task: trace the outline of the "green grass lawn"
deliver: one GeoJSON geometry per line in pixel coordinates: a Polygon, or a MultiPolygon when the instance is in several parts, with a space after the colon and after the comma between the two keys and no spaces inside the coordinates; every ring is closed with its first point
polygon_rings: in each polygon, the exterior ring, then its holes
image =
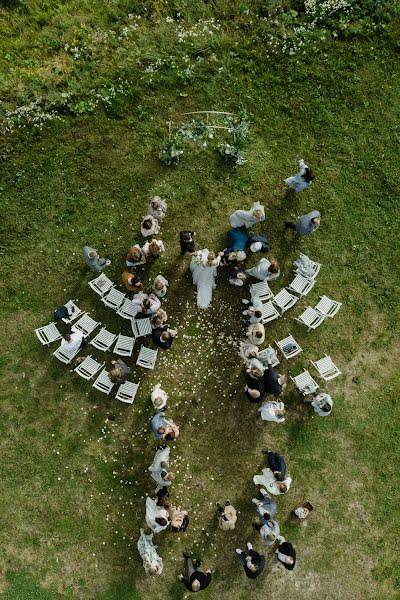
{"type": "MultiPolygon", "coordinates": [[[[0,525],[0,599],[178,600],[187,596],[177,577],[182,569],[181,551],[189,549],[214,571],[213,582],[201,597],[228,600],[259,598],[309,600],[390,600],[400,597],[400,565],[396,551],[398,535],[398,404],[399,242],[399,71],[395,21],[380,33],[333,37],[301,57],[268,59],[263,40],[240,11],[240,19],[217,3],[188,18],[216,15],[222,22],[221,30],[210,43],[217,59],[184,83],[169,66],[152,80],[137,78],[131,91],[111,105],[76,115],[58,107],[62,117],[40,131],[25,129],[3,137],[1,148],[1,345],[2,417],[0,427],[1,502],[0,525]],[[281,265],[282,277],[271,285],[274,292],[291,281],[293,260],[303,251],[323,265],[314,290],[283,317],[266,328],[268,343],[292,333],[304,350],[294,360],[281,363],[281,371],[294,375],[327,352],[344,374],[323,386],[334,398],[334,411],[328,419],[318,419],[289,386],[284,398],[288,413],[283,425],[261,422],[256,407],[242,398],[243,367],[236,351],[242,335],[240,310],[247,291],[229,286],[226,271],[220,269],[211,309],[199,313],[186,258],[179,256],[178,232],[193,226],[199,248],[224,249],[229,213],[257,200],[266,205],[266,223],[253,229],[267,231],[272,252],[281,265]],[[88,243],[113,260],[107,275],[119,283],[128,246],[141,240],[139,225],[150,195],[166,197],[169,209],[161,230],[167,253],[144,270],[146,285],[160,271],[171,283],[165,302],[170,324],[180,332],[171,350],[159,355],[154,373],[135,368],[132,380],[141,382],[134,406],[125,406],[95,391],[51,355],[55,348],[41,348],[32,330],[51,321],[54,308],[71,298],[113,331],[129,333],[129,324],[107,310],[86,283],[94,276],[84,267],[80,248],[88,243]],[[176,474],[170,497],[190,512],[190,526],[183,535],[166,532],[156,537],[165,570],[160,578],[146,579],[135,545],[144,520],[145,497],[155,489],[147,471],[156,447],[148,426],[152,413],[150,391],[157,381],[169,394],[168,414],[180,425],[181,433],[171,450],[172,467],[176,474]],[[283,535],[296,546],[298,561],[294,572],[283,571],[268,548],[266,572],[255,581],[247,580],[233,550],[249,540],[260,550],[251,498],[257,493],[251,477],[262,469],[264,445],[274,448],[286,456],[293,483],[288,495],[278,498],[278,519],[283,535]],[[246,108],[251,122],[244,166],[226,166],[211,147],[187,146],[180,165],[166,168],[156,158],[167,120],[180,121],[182,113],[194,110],[235,111],[246,108]],[[310,334],[293,319],[309,304],[313,306],[323,293],[344,303],[337,316],[310,334]],[[295,172],[298,157],[310,162],[318,177],[309,190],[288,199],[282,179],[295,172]],[[316,208],[322,212],[322,226],[313,237],[298,239],[283,230],[283,222],[316,208]],[[215,517],[215,502],[227,499],[240,511],[235,531],[220,532],[215,517]],[[289,512],[307,498],[316,509],[303,524],[293,524],[289,512]]],[[[133,8],[115,4],[111,15],[97,3],[67,2],[63,8],[41,6],[42,18],[23,11],[23,2],[0,13],[9,41],[8,51],[14,72],[4,71],[0,87],[9,111],[37,91],[48,98],[58,90],[54,78],[42,92],[49,60],[61,65],[62,47],[78,14],[109,27],[133,8]],[[32,27],[24,43],[21,31],[32,27]]],[[[183,56],[177,41],[165,33],[164,17],[186,7],[177,1],[171,9],[153,1],[146,27],[155,34],[149,42],[139,29],[136,51],[153,61],[157,54],[183,56]]],[[[117,66],[104,56],[98,63],[60,67],[60,82],[76,81],[78,100],[86,102],[88,86],[102,86],[117,66]]],[[[252,266],[259,257],[251,256],[246,263],[252,266]]]]}

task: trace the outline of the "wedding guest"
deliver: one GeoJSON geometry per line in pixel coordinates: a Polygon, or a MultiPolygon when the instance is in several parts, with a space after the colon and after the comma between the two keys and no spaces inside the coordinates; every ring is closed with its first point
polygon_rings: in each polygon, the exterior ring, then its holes
{"type": "Polygon", "coordinates": [[[262,401],[265,396],[265,388],[262,377],[263,371],[256,368],[252,368],[246,375],[246,384],[244,389],[246,397],[250,402],[254,403],[258,403],[262,401]]]}
{"type": "Polygon", "coordinates": [[[143,561],[143,565],[146,575],[152,576],[153,575],[160,575],[163,570],[163,562],[161,557],[157,553],[157,546],[152,541],[153,533],[147,536],[142,528],[140,530],[140,536],[137,545],[138,552],[143,561]]]}
{"type": "Polygon", "coordinates": [[[146,258],[141,248],[137,243],[130,248],[126,257],[126,265],[132,267],[141,266],[146,262],[146,258]]]}
{"type": "Polygon", "coordinates": [[[158,409],[159,410],[164,409],[167,403],[168,397],[168,396],[166,392],[162,389],[160,384],[156,384],[153,389],[151,393],[151,400],[153,404],[154,408],[158,409]]]}
{"type": "Polygon", "coordinates": [[[282,563],[285,568],[289,570],[293,570],[295,566],[296,562],[296,552],[292,544],[284,540],[284,538],[281,538],[282,540],[279,546],[276,551],[277,556],[278,560],[282,563]]]}
{"type": "Polygon", "coordinates": [[[265,329],[263,323],[256,323],[249,326],[247,332],[247,336],[249,341],[253,344],[259,346],[263,344],[265,340],[265,329]]]}
{"type": "Polygon", "coordinates": [[[248,239],[248,235],[245,227],[240,227],[236,228],[231,228],[227,233],[227,248],[223,252],[226,258],[231,252],[235,253],[236,257],[235,261],[243,261],[246,257],[246,250],[248,239]]]}
{"type": "Polygon", "coordinates": [[[254,524],[254,528],[260,533],[260,536],[264,544],[268,546],[273,546],[276,542],[282,539],[280,535],[280,529],[279,525],[277,521],[271,519],[263,523],[258,524],[254,524]]]}
{"type": "Polygon", "coordinates": [[[169,284],[168,282],[163,276],[159,274],[154,280],[152,287],[153,292],[155,293],[157,297],[162,298],[166,295],[169,284]]]}
{"type": "Polygon", "coordinates": [[[266,394],[270,394],[278,397],[286,387],[287,383],[287,377],[279,374],[272,366],[272,362],[270,358],[268,360],[268,366],[264,373],[264,382],[265,386],[266,394]]]}
{"type": "Polygon", "coordinates": [[[299,173],[294,176],[285,179],[285,183],[289,186],[288,187],[295,190],[295,192],[299,192],[305,189],[310,186],[315,177],[314,173],[311,170],[305,163],[301,158],[298,162],[300,169],[299,173]]]}
{"type": "Polygon", "coordinates": [[[269,242],[266,234],[261,233],[261,234],[249,236],[247,243],[247,247],[252,253],[259,252],[267,253],[269,250],[269,242]]]}
{"type": "Polygon", "coordinates": [[[158,258],[165,250],[164,244],[161,240],[153,239],[150,242],[146,241],[142,249],[145,256],[146,257],[158,258]]]}
{"type": "Polygon", "coordinates": [[[148,214],[149,214],[158,220],[163,220],[166,214],[167,206],[166,201],[158,196],[155,196],[149,200],[148,209],[148,214]]]}
{"type": "Polygon", "coordinates": [[[168,527],[169,523],[169,516],[167,511],[164,507],[159,507],[153,499],[147,496],[146,501],[146,512],[145,519],[148,526],[154,533],[158,533],[164,530],[168,527]]]}
{"type": "Polygon", "coordinates": [[[240,342],[239,350],[238,355],[244,360],[246,365],[249,366],[249,363],[252,359],[257,357],[259,350],[258,346],[254,345],[249,341],[248,340],[240,342]]]}
{"type": "Polygon", "coordinates": [[[150,322],[153,329],[162,327],[166,324],[168,317],[166,311],[161,308],[158,311],[152,315],[150,319],[150,322]]]}
{"type": "Polygon", "coordinates": [[[179,429],[177,425],[171,420],[167,420],[165,417],[165,412],[162,410],[158,410],[151,420],[151,429],[153,433],[157,440],[166,441],[171,441],[177,438],[179,434],[179,429]]]}
{"type": "Polygon", "coordinates": [[[195,561],[194,566],[190,555],[184,551],[183,555],[185,559],[186,563],[187,575],[186,579],[183,574],[179,575],[179,578],[189,591],[193,592],[197,592],[207,588],[211,581],[211,571],[207,570],[205,573],[201,568],[199,559],[195,561]]]}
{"type": "Polygon", "coordinates": [[[180,508],[172,504],[167,503],[163,506],[167,509],[170,520],[170,527],[173,532],[185,532],[189,524],[189,516],[187,511],[180,508]]]}
{"type": "Polygon", "coordinates": [[[284,403],[279,401],[270,401],[268,402],[264,402],[260,408],[258,409],[261,414],[261,419],[264,420],[280,423],[285,421],[284,417],[285,413],[284,403]]]}
{"type": "Polygon", "coordinates": [[[143,219],[141,223],[141,232],[143,237],[147,237],[157,235],[160,229],[160,226],[157,219],[152,216],[153,215],[147,214],[143,219]]]}
{"type": "Polygon", "coordinates": [[[86,346],[86,341],[84,337],[82,332],[78,330],[74,330],[69,326],[67,326],[65,332],[61,341],[61,346],[70,353],[77,351],[86,346]]]}
{"type": "Polygon", "coordinates": [[[261,488],[260,492],[262,496],[262,499],[253,498],[252,501],[255,504],[258,515],[262,524],[273,518],[276,514],[277,510],[277,505],[275,500],[269,495],[265,489],[261,488]]]}
{"type": "Polygon", "coordinates": [[[254,202],[253,206],[251,207],[249,211],[241,210],[237,210],[231,214],[229,218],[230,224],[232,228],[238,228],[243,226],[248,228],[256,224],[265,220],[265,210],[263,206],[258,202],[254,202]]]}
{"type": "Polygon", "coordinates": [[[178,332],[177,331],[166,326],[162,327],[158,327],[152,330],[152,339],[155,345],[164,350],[169,349],[171,346],[177,333],[178,332]]]}
{"type": "Polygon", "coordinates": [[[167,487],[171,485],[174,478],[174,473],[169,471],[169,460],[170,448],[165,445],[161,445],[163,446],[158,446],[154,457],[153,462],[148,469],[152,477],[158,485],[155,491],[156,494],[163,487],[167,487]]]}
{"type": "Polygon", "coordinates": [[[249,308],[243,311],[242,310],[242,315],[248,317],[247,319],[243,320],[243,323],[247,326],[251,324],[260,323],[262,320],[262,314],[261,310],[253,306],[250,306],[249,308]]]}
{"type": "Polygon", "coordinates": [[[217,516],[219,524],[219,528],[225,531],[228,530],[234,530],[237,519],[237,512],[231,504],[229,500],[227,500],[224,508],[217,502],[217,516]]]}
{"type": "Polygon", "coordinates": [[[122,384],[126,382],[129,374],[131,373],[131,368],[121,359],[111,361],[113,368],[109,372],[109,376],[110,380],[114,383],[122,384]]]}
{"type": "Polygon", "coordinates": [[[247,545],[247,552],[242,551],[240,548],[236,548],[236,552],[239,556],[243,564],[245,572],[248,578],[254,579],[260,575],[264,568],[265,564],[265,556],[260,554],[253,550],[252,544],[248,542],[247,545]]]}
{"type": "Polygon", "coordinates": [[[193,239],[195,232],[191,231],[180,231],[180,237],[181,255],[183,255],[187,252],[191,254],[195,253],[195,243],[193,239]]]}
{"type": "Polygon", "coordinates": [[[289,222],[285,222],[285,229],[292,229],[300,235],[311,235],[320,225],[320,218],[321,216],[319,211],[314,210],[309,213],[298,218],[297,223],[289,222]]]}
{"type": "Polygon", "coordinates": [[[235,286],[242,287],[247,280],[248,278],[246,271],[243,269],[235,269],[234,271],[230,272],[229,276],[228,281],[230,284],[235,286]]]}
{"type": "Polygon", "coordinates": [[[136,318],[143,318],[151,316],[159,310],[161,306],[161,302],[159,298],[154,294],[152,293],[146,298],[134,300],[132,301],[138,304],[139,311],[136,316],[136,318]]]}
{"type": "Polygon", "coordinates": [[[265,456],[266,461],[267,465],[273,473],[274,477],[277,481],[284,481],[286,474],[286,462],[283,456],[276,452],[274,452],[267,448],[263,448],[262,451],[265,456]]]}
{"type": "Polygon", "coordinates": [[[269,468],[264,468],[261,475],[255,475],[253,478],[253,483],[264,486],[267,492],[273,495],[278,495],[286,493],[290,489],[292,478],[288,476],[285,480],[281,481],[277,481],[271,469],[269,468]]]}
{"type": "Polygon", "coordinates": [[[137,273],[132,273],[128,271],[124,271],[122,275],[122,280],[127,290],[137,293],[143,289],[143,285],[141,279],[137,273]]]}
{"type": "Polygon", "coordinates": [[[272,281],[278,278],[280,274],[280,270],[277,261],[272,257],[270,261],[265,258],[261,258],[259,262],[252,268],[246,270],[246,273],[262,281],[272,281]]]}
{"type": "Polygon", "coordinates": [[[330,395],[326,393],[322,392],[312,397],[311,405],[318,416],[329,416],[331,413],[333,405],[333,401],[330,395]]]}
{"type": "Polygon", "coordinates": [[[111,265],[111,260],[100,257],[96,249],[86,246],[83,249],[83,256],[86,263],[92,271],[98,272],[102,272],[105,268],[111,265]]]}

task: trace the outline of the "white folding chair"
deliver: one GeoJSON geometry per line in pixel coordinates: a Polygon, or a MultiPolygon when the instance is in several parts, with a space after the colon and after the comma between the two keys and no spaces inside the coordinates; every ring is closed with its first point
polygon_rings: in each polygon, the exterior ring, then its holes
{"type": "Polygon", "coordinates": [[[73,300],[69,300],[65,305],[65,306],[70,314],[70,316],[62,319],[62,321],[66,323],[70,323],[76,319],[83,314],[83,311],[77,306],[73,300]]]}
{"type": "MultiPolygon", "coordinates": [[[[310,261],[310,265],[313,271],[313,276],[312,274],[311,278],[315,279],[319,272],[322,265],[320,263],[313,261],[306,255],[302,253],[300,253],[300,257],[302,258],[306,258],[310,261]]],[[[295,270],[296,273],[300,273],[299,269],[297,266],[295,270]]]]}
{"type": "Polygon", "coordinates": [[[114,383],[110,380],[108,371],[105,369],[103,369],[93,384],[92,388],[93,387],[98,390],[108,395],[112,389],[114,385],[114,383]]]}
{"type": "Polygon", "coordinates": [[[154,369],[156,361],[158,351],[150,349],[142,345],[139,354],[136,364],[145,368],[150,369],[154,369]]]}
{"type": "Polygon", "coordinates": [[[282,310],[281,314],[282,314],[292,307],[298,300],[299,298],[290,293],[284,288],[276,295],[275,295],[272,301],[275,304],[282,310]]]}
{"type": "Polygon", "coordinates": [[[133,332],[136,338],[146,336],[151,334],[152,330],[150,318],[145,318],[143,319],[132,319],[131,323],[133,332]]]}
{"type": "Polygon", "coordinates": [[[116,311],[120,308],[124,301],[126,295],[122,292],[113,287],[110,289],[109,293],[101,298],[101,301],[108,307],[116,311]]]}
{"type": "Polygon", "coordinates": [[[130,319],[134,318],[139,311],[139,308],[137,302],[135,302],[129,298],[126,297],[121,307],[118,309],[117,314],[122,317],[126,319],[130,319]]]}
{"type": "Polygon", "coordinates": [[[117,337],[117,335],[110,332],[104,328],[102,328],[95,337],[89,343],[99,350],[103,351],[107,351],[115,341],[117,337]]]}
{"type": "Polygon", "coordinates": [[[139,385],[139,384],[129,382],[125,382],[119,386],[118,390],[116,394],[115,398],[125,403],[132,404],[136,395],[139,385]]]}
{"type": "Polygon", "coordinates": [[[98,295],[102,296],[108,292],[112,288],[114,284],[106,275],[102,273],[102,274],[93,280],[89,281],[88,284],[98,295]]]}
{"type": "Polygon", "coordinates": [[[290,359],[300,353],[302,349],[290,333],[286,338],[275,342],[283,354],[286,359],[290,359]]]}
{"type": "Polygon", "coordinates": [[[305,310],[296,320],[307,326],[309,332],[311,329],[315,329],[323,323],[328,316],[323,315],[311,307],[307,307],[305,310]]]}
{"type": "Polygon", "coordinates": [[[56,358],[65,364],[69,364],[75,357],[79,352],[81,348],[75,348],[72,350],[68,349],[68,345],[63,345],[58,348],[53,354],[56,358]]]}
{"type": "Polygon", "coordinates": [[[256,359],[260,360],[261,363],[265,366],[266,366],[268,362],[268,358],[272,356],[273,358],[272,363],[271,363],[273,368],[274,367],[281,363],[280,362],[276,354],[276,351],[269,345],[268,347],[258,352],[256,359]]]}
{"type": "Polygon", "coordinates": [[[34,330],[37,337],[42,344],[49,346],[53,342],[58,340],[62,338],[62,336],[58,330],[54,322],[42,327],[34,330]]]}
{"type": "Polygon", "coordinates": [[[324,295],[322,295],[318,303],[314,309],[323,315],[330,317],[334,317],[337,313],[342,305],[342,303],[333,300],[324,295]]]}
{"type": "Polygon", "coordinates": [[[321,359],[320,359],[315,362],[311,361],[314,366],[322,378],[327,381],[333,379],[338,376],[342,374],[341,372],[333,362],[330,356],[326,355],[321,359]]]}
{"type": "Polygon", "coordinates": [[[307,395],[313,393],[318,389],[318,385],[307,370],[304,370],[303,373],[291,378],[299,392],[303,395],[307,395]]]}
{"type": "Polygon", "coordinates": [[[267,301],[273,298],[273,294],[267,282],[265,281],[260,283],[252,284],[250,287],[251,298],[255,297],[259,298],[262,302],[267,301]]]}
{"type": "Polygon", "coordinates": [[[135,341],[135,337],[126,336],[121,334],[119,334],[116,340],[115,347],[114,345],[113,353],[117,354],[121,356],[126,356],[131,357],[135,341]]]}
{"type": "Polygon", "coordinates": [[[268,322],[278,318],[281,316],[274,306],[271,301],[262,304],[259,309],[261,311],[262,315],[262,323],[264,324],[268,322]]]}
{"type": "Polygon", "coordinates": [[[75,331],[80,330],[85,338],[89,336],[93,332],[95,328],[101,324],[100,322],[97,322],[93,319],[86,313],[79,319],[79,320],[75,322],[71,329],[75,331]]]}
{"type": "Polygon", "coordinates": [[[297,274],[293,281],[289,284],[288,288],[301,296],[307,295],[316,283],[315,279],[309,279],[300,274],[297,274]]]}
{"type": "Polygon", "coordinates": [[[87,380],[91,379],[99,370],[103,368],[105,363],[100,363],[95,360],[89,355],[85,358],[83,362],[78,365],[74,370],[80,376],[87,380]]]}

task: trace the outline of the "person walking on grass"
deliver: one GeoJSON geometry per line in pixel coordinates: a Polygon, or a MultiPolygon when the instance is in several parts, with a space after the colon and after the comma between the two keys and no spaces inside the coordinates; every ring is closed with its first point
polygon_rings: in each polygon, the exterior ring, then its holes
{"type": "Polygon", "coordinates": [[[219,524],[219,528],[224,531],[229,530],[234,530],[237,519],[237,512],[235,508],[231,504],[229,500],[227,500],[224,508],[218,503],[216,504],[217,508],[217,516],[219,524]]]}
{"type": "Polygon", "coordinates": [[[295,566],[296,562],[296,552],[293,546],[290,542],[286,542],[283,536],[280,541],[280,544],[276,551],[277,557],[278,559],[283,565],[287,570],[293,570],[295,566]]]}
{"type": "Polygon", "coordinates": [[[163,487],[167,487],[171,485],[175,475],[169,471],[169,462],[170,448],[165,444],[164,444],[157,447],[157,450],[154,457],[153,462],[149,467],[148,470],[152,477],[158,485],[155,491],[156,494],[163,487]]]}
{"type": "Polygon", "coordinates": [[[189,591],[194,592],[198,592],[208,587],[211,581],[211,571],[207,570],[206,572],[201,568],[199,560],[196,560],[193,565],[192,559],[189,553],[185,552],[184,551],[183,556],[186,562],[187,578],[182,574],[179,575],[179,578],[189,591]]]}
{"type": "Polygon", "coordinates": [[[166,326],[161,327],[157,327],[152,330],[152,340],[160,349],[166,350],[171,347],[175,337],[177,333],[177,331],[166,326]]]}
{"type": "Polygon", "coordinates": [[[333,401],[330,395],[324,392],[320,393],[312,397],[311,405],[314,409],[315,413],[319,416],[329,416],[331,413],[333,405],[333,401]]]}
{"type": "Polygon", "coordinates": [[[239,547],[235,550],[243,564],[246,575],[248,578],[253,579],[257,578],[263,570],[265,565],[265,556],[260,554],[254,550],[252,545],[249,541],[247,544],[247,552],[242,551],[239,547]]]}
{"type": "Polygon", "coordinates": [[[292,189],[296,192],[300,192],[310,186],[315,177],[314,173],[311,170],[305,163],[301,158],[298,162],[300,170],[295,176],[289,177],[285,179],[285,183],[292,189]]]}
{"type": "Polygon", "coordinates": [[[291,229],[295,231],[300,235],[311,235],[320,225],[320,218],[321,216],[319,211],[314,210],[309,213],[298,218],[297,223],[285,221],[285,229],[291,229]]]}
{"type": "Polygon", "coordinates": [[[272,519],[276,514],[277,510],[277,506],[276,502],[267,492],[264,488],[260,488],[260,493],[262,496],[261,500],[257,498],[253,498],[252,501],[255,505],[258,515],[262,524],[272,519]]]}
{"type": "Polygon", "coordinates": [[[278,541],[284,540],[280,535],[280,527],[277,521],[271,519],[269,520],[258,524],[254,524],[254,528],[260,533],[260,536],[264,544],[271,547],[278,541]]]}
{"type": "Polygon", "coordinates": [[[102,272],[105,268],[112,264],[110,259],[101,258],[97,252],[97,250],[91,247],[85,246],[83,249],[83,256],[86,263],[92,271],[98,272],[102,272]]]}
{"type": "Polygon", "coordinates": [[[166,509],[157,505],[157,503],[152,498],[148,497],[146,499],[146,512],[145,519],[148,526],[154,533],[158,533],[164,530],[168,527],[170,521],[168,513],[166,509]]]}

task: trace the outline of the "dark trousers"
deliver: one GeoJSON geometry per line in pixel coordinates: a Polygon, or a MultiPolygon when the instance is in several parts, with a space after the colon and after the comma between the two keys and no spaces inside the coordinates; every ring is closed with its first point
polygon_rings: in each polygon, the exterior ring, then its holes
{"type": "Polygon", "coordinates": [[[291,230],[297,231],[296,226],[296,224],[292,222],[285,222],[285,229],[293,229],[291,230]]]}

